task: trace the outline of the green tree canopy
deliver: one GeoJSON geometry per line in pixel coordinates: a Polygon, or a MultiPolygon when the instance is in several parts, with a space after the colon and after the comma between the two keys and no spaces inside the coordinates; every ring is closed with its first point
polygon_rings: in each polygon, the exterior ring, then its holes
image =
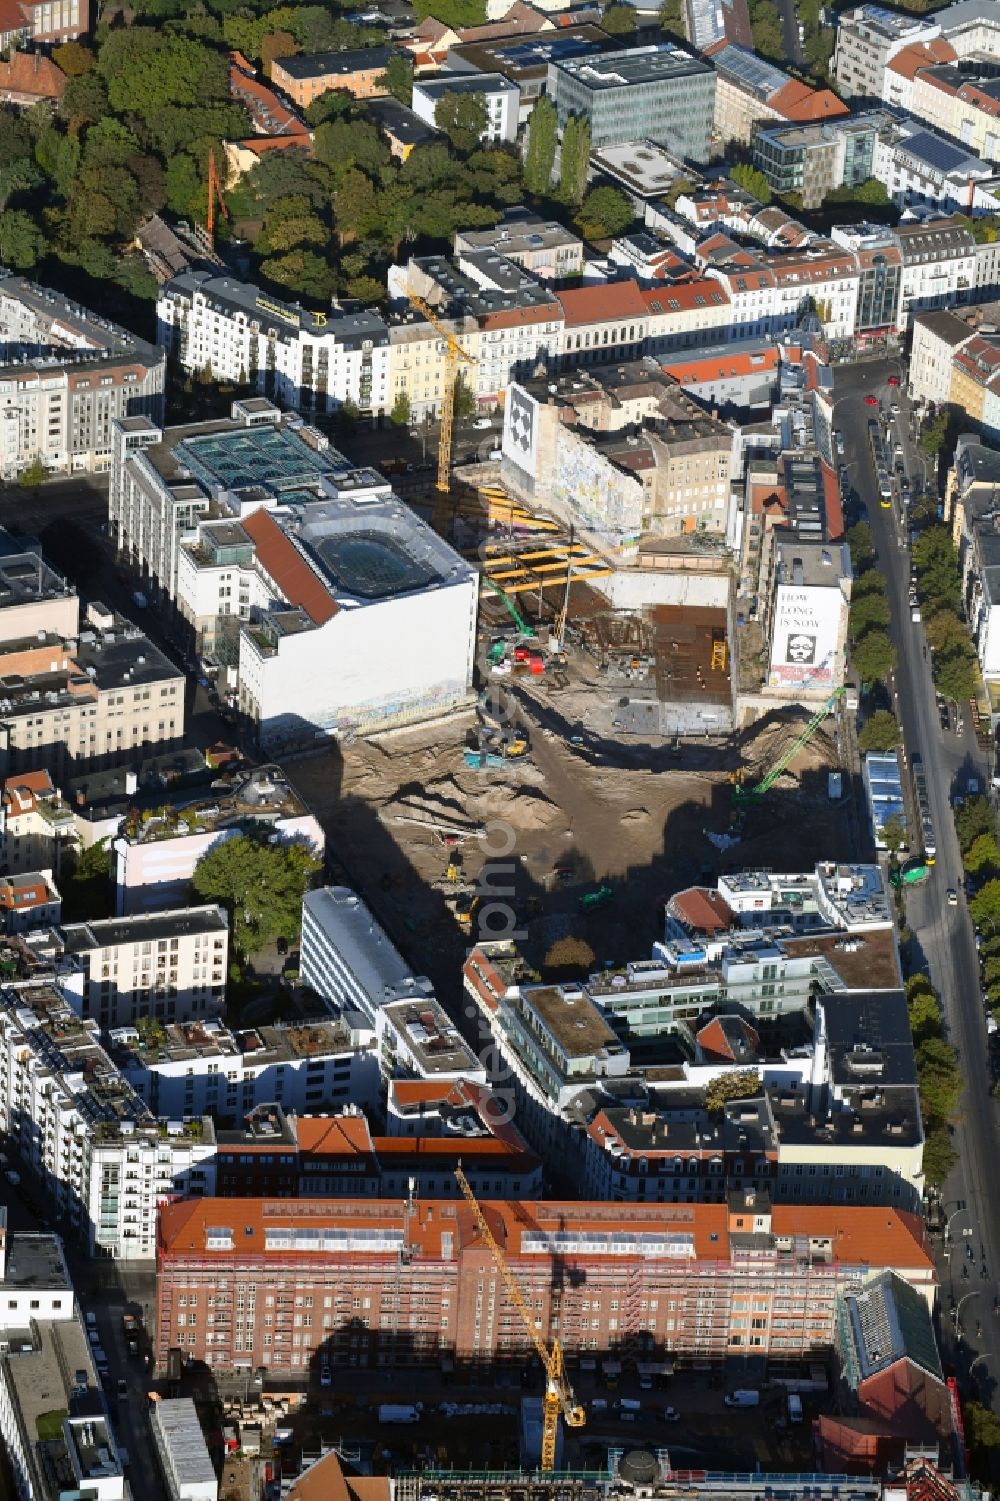
{"type": "Polygon", "coordinates": [[[923,1167],[925,1178],[929,1184],[939,1187],[943,1185],[958,1160],[958,1155],[952,1143],[947,1125],[937,1122],[926,1130],[923,1153],[923,1167]]]}
{"type": "Polygon", "coordinates": [[[480,93],[448,90],[440,98],[435,109],[435,123],[438,129],[444,132],[455,149],[464,154],[471,154],[480,142],[488,127],[488,111],[485,99],[480,93]]]}
{"type": "Polygon", "coordinates": [[[524,165],[524,181],[529,191],[536,194],[544,194],[549,191],[553,171],[557,141],[557,118],[555,106],[548,95],[541,95],[534,106],[529,119],[524,165]]]}
{"type": "Polygon", "coordinates": [[[875,550],[871,529],[868,522],[860,521],[847,530],[846,536],[851,558],[852,568],[856,575],[869,568],[874,560],[875,550]]]}
{"type": "Polygon", "coordinates": [[[612,186],[605,185],[593,188],[586,195],[575,217],[575,222],[585,240],[593,240],[613,237],[623,233],[635,220],[635,211],[631,202],[622,191],[612,186]]]}
{"type": "Polygon", "coordinates": [[[897,855],[905,842],[906,834],[906,826],[900,814],[894,812],[887,817],[882,826],[882,840],[887,850],[892,855],[897,855]]]}
{"type": "Polygon", "coordinates": [[[883,589],[861,592],[852,598],[849,614],[849,634],[851,639],[856,641],[868,630],[874,626],[884,628],[888,626],[891,618],[891,610],[883,589]]]}
{"type": "Polygon", "coordinates": [[[984,833],[977,837],[964,856],[964,865],[969,874],[976,878],[993,878],[1000,877],[1000,845],[993,834],[984,833]]]}
{"type": "Polygon", "coordinates": [[[875,628],[865,632],[854,645],[851,656],[856,670],[865,682],[884,681],[894,669],[896,662],[896,652],[891,640],[885,631],[875,628]]]}
{"type": "Polygon", "coordinates": [[[591,134],[589,122],[585,117],[570,115],[564,125],[560,156],[559,197],[568,205],[575,206],[581,203],[585,191],[591,146],[591,134]]]}
{"type": "Polygon", "coordinates": [[[971,900],[969,904],[970,913],[977,927],[989,928],[993,932],[1000,932],[1000,879],[993,879],[986,882],[971,900]]]}
{"type": "Polygon", "coordinates": [[[87,74],[94,68],[96,60],[94,52],[88,47],[76,41],[70,41],[53,49],[52,59],[68,78],[75,78],[87,74]]]}
{"type": "Polygon", "coordinates": [[[938,456],[946,444],[951,415],[947,409],[940,409],[934,416],[926,420],[921,430],[919,441],[921,449],[930,456],[938,456]]]}
{"type": "Polygon", "coordinates": [[[915,1051],[920,1087],[921,1107],[925,1121],[935,1120],[947,1121],[956,1107],[963,1086],[955,1051],[943,1038],[932,1036],[925,1039],[915,1051]]]}
{"type": "Polygon", "coordinates": [[[280,937],[292,943],[299,933],[302,899],[322,865],[308,845],[298,842],[269,843],[266,835],[255,832],[236,836],[215,845],[199,861],[192,877],[192,891],[201,901],[218,903],[228,911],[234,948],[241,957],[249,957],[280,937]]]}
{"type": "Polygon", "coordinates": [[[747,1069],[719,1075],[709,1083],[705,1091],[705,1109],[712,1115],[721,1115],[725,1104],[734,1099],[752,1098],[759,1094],[761,1088],[759,1075],[756,1070],[747,1069]]]}
{"type": "Polygon", "coordinates": [[[407,107],[411,106],[414,69],[412,59],[399,51],[392,55],[383,74],[379,77],[378,82],[392,97],[407,107]]]}
{"type": "Polygon", "coordinates": [[[613,3],[605,9],[601,21],[601,28],[610,35],[629,35],[637,31],[637,17],[635,9],[627,3],[613,3]]]}
{"type": "Polygon", "coordinates": [[[30,270],[45,253],[45,238],[29,213],[18,209],[8,209],[0,214],[0,262],[16,270],[30,270]]]}
{"type": "Polygon", "coordinates": [[[867,719],[858,734],[858,743],[861,750],[866,752],[871,751],[886,753],[896,749],[901,744],[901,733],[896,719],[888,710],[878,710],[867,719]]]}
{"type": "Polygon", "coordinates": [[[404,427],[408,425],[412,417],[411,401],[405,389],[400,389],[397,393],[390,414],[390,420],[396,426],[404,427]]]}
{"type": "Polygon", "coordinates": [[[675,37],[686,40],[686,26],[684,0],[663,0],[659,10],[659,23],[662,30],[675,37]]]}
{"type": "Polygon", "coordinates": [[[769,205],[772,199],[772,191],[764,173],[750,165],[742,163],[737,163],[729,170],[729,175],[732,180],[751,194],[763,205],[769,205]]]}
{"type": "Polygon", "coordinates": [[[430,15],[443,24],[455,30],[486,23],[487,17],[486,0],[414,0],[414,9],[417,19],[421,20],[430,15]]]}
{"type": "Polygon", "coordinates": [[[1000,843],[1000,827],[990,799],[982,795],[967,797],[960,807],[955,810],[954,819],[958,840],[963,854],[967,853],[982,834],[989,834],[1000,843]]]}

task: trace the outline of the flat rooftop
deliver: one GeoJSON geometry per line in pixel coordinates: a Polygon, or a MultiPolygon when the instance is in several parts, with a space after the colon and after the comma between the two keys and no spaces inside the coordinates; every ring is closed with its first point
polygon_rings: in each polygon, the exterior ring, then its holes
{"type": "Polygon", "coordinates": [[[392,1022],[418,1060],[423,1074],[432,1076],[438,1073],[479,1073],[483,1065],[464,1041],[440,1005],[436,1001],[402,1000],[391,1003],[384,1008],[385,1017],[392,1022]]]}
{"type": "Polygon", "coordinates": [[[156,942],[200,934],[223,934],[229,930],[225,914],[220,907],[208,906],[149,914],[139,914],[126,919],[112,919],[65,925],[61,931],[66,952],[72,954],[84,953],[93,949],[123,946],[139,942],[156,942]]]}
{"type": "MultiPolygon", "coordinates": [[[[452,319],[467,315],[478,319],[494,315],[504,315],[516,321],[516,314],[536,314],[538,319],[560,320],[561,314],[560,304],[551,292],[510,262],[503,267],[500,256],[494,255],[493,273],[504,285],[483,285],[458,267],[453,259],[442,255],[414,259],[410,265],[432,285],[424,298],[439,315],[452,319]]],[[[492,263],[480,261],[477,265],[487,270],[492,263]]]]}
{"type": "Polygon", "coordinates": [[[923,1140],[918,1091],[915,1086],[858,1086],[844,1097],[850,1108],[835,1107],[829,1114],[816,1114],[808,1107],[803,1095],[777,1089],[769,1091],[770,1104],[779,1140],[786,1145],[817,1145],[855,1149],[887,1141],[901,1147],[913,1147],[923,1140]]]}
{"type": "MultiPolygon", "coordinates": [[[[266,294],[255,286],[207,271],[193,270],[180,273],[163,287],[161,296],[190,301],[197,295],[202,297],[210,308],[226,316],[243,316],[261,331],[288,340],[303,332],[322,337],[329,336],[348,349],[358,348],[364,339],[380,345],[387,341],[384,321],[377,312],[362,310],[347,312],[334,310],[317,315],[297,303],[285,302],[266,294]]],[[[303,64],[308,60],[303,56],[280,59],[282,65],[303,64]]],[[[340,52],[331,56],[344,60],[349,54],[340,52]]]]}
{"type": "Polygon", "coordinates": [[[364,603],[421,591],[432,587],[467,582],[473,573],[471,566],[391,492],[365,498],[339,498],[320,501],[300,516],[288,519],[283,529],[301,545],[336,600],[348,598],[364,603]]]}
{"type": "Polygon", "coordinates": [[[328,886],[308,891],[303,898],[303,909],[317,925],[361,989],[379,1006],[389,1000],[409,999],[420,986],[420,993],[431,999],[432,989],[428,980],[416,978],[362,898],[348,888],[328,886]]]}
{"type": "Polygon", "coordinates": [[[0,556],[0,609],[32,603],[47,599],[76,595],[76,591],[64,577],[46,563],[40,551],[4,552],[0,556]]]}
{"type": "Polygon", "coordinates": [[[889,993],[876,993],[825,997],[822,1001],[826,1022],[831,1074],[834,1083],[844,1087],[879,1086],[917,1086],[917,1074],[905,996],[901,990],[889,993]]]}
{"type": "MultiPolygon", "coordinates": [[[[71,1318],[61,1321],[40,1321],[33,1326],[34,1339],[26,1332],[23,1339],[32,1346],[30,1352],[23,1349],[13,1358],[5,1361],[6,1376],[12,1387],[30,1445],[39,1443],[38,1420],[44,1416],[62,1411],[68,1415],[74,1406],[72,1380],[75,1371],[86,1371],[89,1386],[97,1390],[90,1348],[79,1319],[71,1318]]],[[[9,1335],[12,1350],[18,1348],[15,1335],[9,1335]]]]}
{"type": "Polygon", "coordinates": [[[72,1296],[73,1291],[60,1240],[55,1235],[14,1233],[8,1237],[6,1247],[6,1263],[3,1284],[22,1289],[64,1289],[72,1296]]]}
{"type": "Polygon", "coordinates": [[[829,932],[782,938],[781,945],[790,957],[806,956],[825,960],[840,979],[844,987],[852,990],[866,988],[878,990],[892,990],[901,983],[895,934],[891,926],[857,933],[829,932]]]}
{"type": "MultiPolygon", "coordinates": [[[[143,632],[121,617],[116,617],[112,630],[82,629],[71,654],[60,636],[49,635],[4,642],[0,648],[0,713],[7,718],[22,717],[95,700],[99,692],[112,692],[127,686],[134,688],[173,680],[182,684],[184,675],[143,632]],[[50,668],[44,672],[33,667],[40,649],[51,648],[50,668]]],[[[173,706],[180,718],[177,728],[178,739],[183,731],[183,695],[177,694],[173,706]]]]}
{"type": "MultiPolygon", "coordinates": [[[[254,486],[281,499],[285,492],[314,488],[322,477],[341,474],[352,467],[335,448],[316,449],[287,423],[246,426],[229,421],[206,434],[181,428],[165,429],[161,446],[169,456],[167,477],[172,478],[186,471],[211,495],[220,491],[239,492],[254,486]]],[[[144,450],[154,464],[159,459],[154,448],[144,450]]]]}
{"type": "Polygon", "coordinates": [[[477,73],[471,74],[449,73],[441,77],[431,78],[418,77],[415,81],[415,87],[429,99],[441,99],[447,94],[518,93],[517,85],[499,73],[477,73]]]}
{"type": "Polygon", "coordinates": [[[670,43],[661,43],[643,47],[631,48],[610,54],[555,61],[552,67],[595,91],[632,87],[670,81],[683,76],[700,74],[710,77],[713,71],[710,66],[670,43]]]}
{"type": "MultiPolygon", "coordinates": [[[[278,766],[266,765],[219,778],[206,790],[182,789],[173,796],[168,792],[151,792],[142,798],[124,793],[120,799],[115,786],[101,809],[106,817],[119,808],[124,813],[130,807],[147,808],[151,815],[131,833],[126,829],[123,835],[135,843],[152,843],[221,828],[240,826],[249,820],[267,823],[305,817],[309,811],[278,766]]],[[[87,795],[88,779],[84,778],[80,789],[87,795]]],[[[96,787],[103,788],[104,784],[95,778],[96,787]]]]}
{"type": "Polygon", "coordinates": [[[525,1016],[537,1018],[544,1030],[570,1058],[597,1054],[606,1049],[621,1050],[619,1039],[584,988],[578,985],[532,985],[521,989],[519,1008],[525,1016]]]}
{"type": "Polygon", "coordinates": [[[674,157],[661,146],[645,138],[616,145],[604,145],[592,153],[592,160],[595,166],[608,171],[622,180],[633,191],[644,197],[655,197],[668,191],[674,182],[682,177],[689,181],[697,177],[683,162],[674,157]]]}
{"type": "Polygon", "coordinates": [[[250,1066],[263,1067],[275,1062],[297,1061],[305,1058],[318,1059],[354,1049],[353,1034],[348,1026],[326,1015],[303,1023],[279,1024],[232,1030],[216,1020],[169,1024],[156,1036],[147,1036],[134,1043],[122,1043],[113,1048],[114,1056],[126,1066],[133,1064],[143,1070],[201,1058],[244,1057],[250,1066]]]}

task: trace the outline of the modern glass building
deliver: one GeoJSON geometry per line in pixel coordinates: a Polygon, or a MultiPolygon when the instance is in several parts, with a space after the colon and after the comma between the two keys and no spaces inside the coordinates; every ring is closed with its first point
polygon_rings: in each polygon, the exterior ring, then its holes
{"type": "Polygon", "coordinates": [[[556,106],[560,132],[571,115],[584,116],[590,122],[592,147],[596,149],[635,140],[649,140],[669,148],[672,154],[695,163],[708,163],[714,111],[715,71],[668,42],[599,56],[569,59],[549,64],[548,91],[556,106]]]}

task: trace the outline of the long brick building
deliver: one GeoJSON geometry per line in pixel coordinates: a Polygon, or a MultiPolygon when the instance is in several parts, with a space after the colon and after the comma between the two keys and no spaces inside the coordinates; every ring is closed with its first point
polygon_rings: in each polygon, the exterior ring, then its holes
{"type": "MultiPolygon", "coordinates": [[[[223,1370],[260,1366],[289,1371],[307,1367],[322,1346],[339,1366],[523,1360],[527,1335],[466,1204],[445,1201],[197,1199],[171,1203],[161,1211],[158,1256],[157,1359],[162,1367],[171,1348],[223,1370]]],[[[559,1334],[569,1356],[599,1351],[624,1360],[665,1359],[719,1361],[732,1354],[763,1355],[782,1365],[817,1357],[833,1345],[838,1296],[859,1288],[869,1276],[889,1266],[931,1301],[936,1281],[920,1218],[889,1208],[777,1206],[743,1193],[720,1205],[621,1205],[563,1202],[490,1202],[483,1208],[546,1338],[559,1334]]]]}

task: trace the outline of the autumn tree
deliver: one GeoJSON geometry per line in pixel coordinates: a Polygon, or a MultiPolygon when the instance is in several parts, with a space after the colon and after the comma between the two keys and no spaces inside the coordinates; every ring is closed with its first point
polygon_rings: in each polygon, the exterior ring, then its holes
{"type": "Polygon", "coordinates": [[[542,95],[534,106],[529,119],[524,164],[524,182],[530,193],[547,194],[551,183],[557,143],[557,116],[555,107],[548,95],[542,95]]]}

